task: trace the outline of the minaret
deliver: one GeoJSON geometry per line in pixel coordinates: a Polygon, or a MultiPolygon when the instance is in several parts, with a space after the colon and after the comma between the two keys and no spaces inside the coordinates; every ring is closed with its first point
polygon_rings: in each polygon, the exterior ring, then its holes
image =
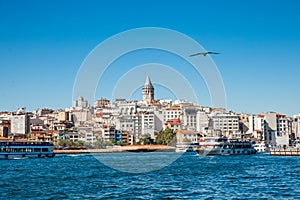
{"type": "Polygon", "coordinates": [[[154,88],[152,84],[148,75],[147,75],[145,83],[142,89],[142,93],[143,101],[149,105],[154,99],[154,88]]]}

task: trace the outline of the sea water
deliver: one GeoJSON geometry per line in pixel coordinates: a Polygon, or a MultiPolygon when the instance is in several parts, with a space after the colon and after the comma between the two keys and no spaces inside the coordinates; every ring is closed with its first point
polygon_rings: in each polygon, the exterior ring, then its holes
{"type": "Polygon", "coordinates": [[[99,157],[109,159],[119,167],[120,159],[140,157],[147,163],[161,162],[167,157],[177,154],[173,152],[147,154],[143,159],[143,153],[113,153],[101,154],[94,156],[89,154],[81,155],[59,155],[53,158],[42,159],[0,160],[0,199],[164,199],[279,199],[300,199],[300,157],[274,157],[264,154],[260,154],[245,156],[231,156],[199,157],[192,153],[183,154],[175,161],[160,169],[143,173],[129,173],[104,165],[99,157]]]}

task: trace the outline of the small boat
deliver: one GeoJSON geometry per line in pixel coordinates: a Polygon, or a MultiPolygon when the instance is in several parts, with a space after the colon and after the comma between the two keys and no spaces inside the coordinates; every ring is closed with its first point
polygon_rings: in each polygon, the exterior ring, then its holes
{"type": "Polygon", "coordinates": [[[198,143],[177,143],[176,146],[175,152],[192,152],[196,151],[196,147],[200,144],[198,143]]]}
{"type": "Polygon", "coordinates": [[[240,141],[236,139],[229,139],[225,137],[204,137],[200,139],[199,145],[196,149],[197,152],[199,156],[212,155],[247,155],[254,154],[257,152],[254,148],[252,143],[248,141],[240,141]]]}
{"type": "Polygon", "coordinates": [[[6,141],[0,141],[0,159],[7,159],[28,158],[37,158],[54,157],[55,155],[53,152],[54,147],[52,143],[46,142],[41,142],[23,141],[21,142],[9,140],[4,140],[6,141]]]}
{"type": "Polygon", "coordinates": [[[269,150],[269,146],[268,148],[264,142],[260,142],[262,143],[257,143],[253,145],[254,148],[257,152],[261,153],[265,152],[269,152],[270,148],[269,150]]]}

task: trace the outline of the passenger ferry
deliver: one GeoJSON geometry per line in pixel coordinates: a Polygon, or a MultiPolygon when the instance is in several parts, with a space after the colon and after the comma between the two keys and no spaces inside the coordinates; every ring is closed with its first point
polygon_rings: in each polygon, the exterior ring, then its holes
{"type": "Polygon", "coordinates": [[[251,142],[245,141],[240,141],[236,139],[230,139],[223,137],[204,137],[200,139],[199,145],[196,150],[199,156],[210,155],[246,155],[255,154],[256,152],[251,142]]]}
{"type": "Polygon", "coordinates": [[[54,147],[52,143],[46,142],[38,142],[26,141],[26,142],[6,140],[1,140],[0,143],[0,159],[6,159],[27,158],[39,158],[50,157],[54,157],[55,155],[53,152],[54,147]]]}
{"type": "Polygon", "coordinates": [[[175,152],[192,152],[196,151],[196,147],[199,146],[199,143],[177,143],[176,146],[175,152]]]}

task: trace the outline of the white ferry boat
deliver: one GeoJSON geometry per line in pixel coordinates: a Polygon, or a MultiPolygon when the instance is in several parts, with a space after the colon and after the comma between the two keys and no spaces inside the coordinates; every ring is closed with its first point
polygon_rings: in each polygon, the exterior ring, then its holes
{"type": "Polygon", "coordinates": [[[47,142],[34,142],[30,141],[24,142],[12,141],[6,140],[8,141],[0,141],[0,159],[6,159],[27,158],[39,158],[50,157],[54,157],[55,155],[53,152],[54,146],[51,144],[47,142]]]}
{"type": "Polygon", "coordinates": [[[236,139],[230,139],[222,137],[204,137],[200,139],[200,141],[199,145],[196,150],[199,156],[210,155],[246,155],[255,154],[256,152],[251,142],[245,141],[240,141],[236,139]]]}
{"type": "Polygon", "coordinates": [[[192,152],[196,151],[196,147],[200,144],[198,143],[178,143],[177,142],[175,151],[178,152],[192,152]]]}

